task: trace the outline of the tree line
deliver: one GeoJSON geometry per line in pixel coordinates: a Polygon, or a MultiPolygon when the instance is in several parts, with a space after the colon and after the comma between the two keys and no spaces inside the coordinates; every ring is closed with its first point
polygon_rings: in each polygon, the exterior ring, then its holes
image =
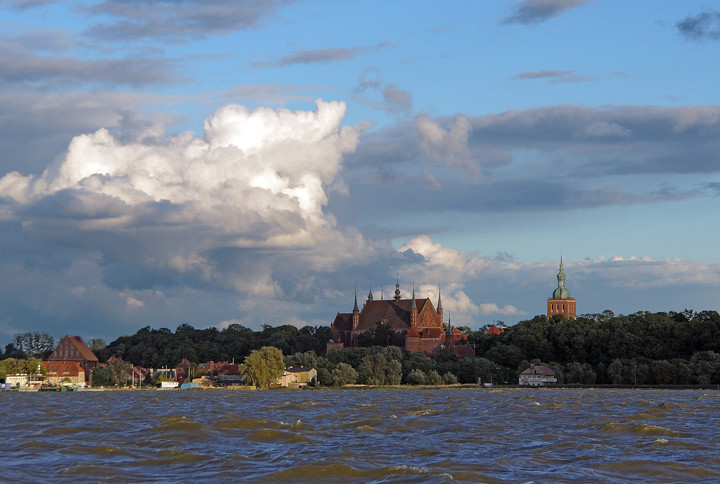
{"type": "MultiPolygon", "coordinates": [[[[123,361],[149,368],[175,367],[184,359],[194,363],[210,361],[234,361],[241,363],[253,352],[265,347],[276,347],[284,357],[286,365],[317,367],[319,384],[340,385],[351,383],[381,384],[424,384],[494,382],[517,382],[519,373],[532,364],[544,364],[555,371],[560,383],[575,384],[683,385],[688,384],[720,384],[720,316],[716,311],[658,313],[643,312],[617,316],[610,311],[583,315],[574,320],[558,316],[550,318],[539,316],[507,328],[500,335],[488,335],[484,330],[468,331],[467,343],[474,346],[477,357],[459,361],[451,350],[442,350],[432,357],[419,353],[408,353],[401,348],[402,340],[389,328],[382,325],[362,336],[359,348],[326,352],[326,343],[333,338],[328,326],[264,326],[257,332],[236,323],[223,328],[196,329],[188,324],[179,325],[176,330],[143,328],[133,335],[123,336],[106,345],[101,340],[93,340],[91,346],[102,362],[113,356],[123,361]]],[[[6,347],[0,359],[36,357],[48,354],[47,338],[31,338],[24,334],[6,347]]]]}

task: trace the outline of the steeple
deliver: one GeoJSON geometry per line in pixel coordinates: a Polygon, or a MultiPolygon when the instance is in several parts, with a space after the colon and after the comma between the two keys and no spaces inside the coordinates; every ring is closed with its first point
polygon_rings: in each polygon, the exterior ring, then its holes
{"type": "Polygon", "coordinates": [[[562,251],[561,253],[559,271],[557,275],[557,287],[553,292],[547,303],[548,310],[547,313],[548,318],[558,315],[573,319],[576,319],[576,302],[569,291],[566,286],[566,276],[564,272],[564,265],[562,251]]]}
{"type": "Polygon", "coordinates": [[[442,323],[443,319],[443,308],[442,303],[440,286],[438,286],[438,304],[436,309],[438,317],[441,323],[442,323]]]}
{"type": "Polygon", "coordinates": [[[354,307],[352,313],[352,327],[354,331],[358,326],[359,324],[359,311],[357,301],[357,285],[355,286],[355,290],[354,307]]]}
{"type": "Polygon", "coordinates": [[[373,296],[371,287],[370,286],[370,290],[368,294],[367,301],[368,302],[372,302],[373,300],[373,296]]]}
{"type": "Polygon", "coordinates": [[[447,327],[445,341],[445,347],[448,348],[453,348],[454,346],[453,334],[451,322],[449,317],[447,327]]]}
{"type": "Polygon", "coordinates": [[[401,298],[401,293],[399,287],[399,277],[396,277],[396,288],[394,298],[397,303],[401,298]]]}
{"type": "Polygon", "coordinates": [[[417,325],[417,317],[418,313],[417,308],[415,296],[414,286],[414,282],[413,281],[412,299],[410,311],[410,319],[411,327],[417,325]]]}
{"type": "Polygon", "coordinates": [[[565,286],[566,276],[564,272],[563,260],[562,253],[561,254],[559,272],[557,275],[557,279],[558,283],[557,289],[553,293],[553,299],[567,299],[571,298],[570,292],[565,286]]]}

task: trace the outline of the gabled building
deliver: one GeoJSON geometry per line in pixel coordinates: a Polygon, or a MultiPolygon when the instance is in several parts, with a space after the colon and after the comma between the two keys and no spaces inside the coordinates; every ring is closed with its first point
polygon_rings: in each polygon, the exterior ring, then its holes
{"type": "MultiPolygon", "coordinates": [[[[403,337],[405,350],[412,352],[420,351],[430,355],[443,348],[456,348],[458,343],[466,336],[451,325],[443,326],[443,311],[441,295],[439,293],[437,309],[428,298],[416,299],[414,288],[410,299],[403,299],[397,282],[393,300],[375,300],[371,290],[361,310],[358,306],[357,295],[355,296],[354,307],[352,313],[338,313],[331,327],[335,341],[328,344],[328,349],[337,349],[345,347],[357,347],[359,335],[376,328],[381,324],[385,324],[403,337]]],[[[456,352],[461,358],[469,354],[468,348],[459,348],[456,352]]]]}
{"type": "Polygon", "coordinates": [[[53,360],[43,362],[46,373],[46,383],[54,385],[62,385],[85,386],[86,378],[86,374],[84,369],[78,362],[70,360],[53,360]]]}
{"type": "Polygon", "coordinates": [[[98,367],[99,361],[97,357],[80,336],[66,336],[61,339],[56,348],[50,356],[47,361],[72,361],[78,363],[82,368],[86,375],[90,373],[98,367]]]}
{"type": "Polygon", "coordinates": [[[310,367],[288,367],[283,371],[283,376],[273,383],[273,386],[293,388],[298,388],[307,386],[317,380],[317,369],[310,367]]]}
{"type": "Polygon", "coordinates": [[[557,379],[555,373],[550,369],[541,365],[531,365],[528,369],[524,370],[519,376],[519,385],[542,386],[557,383],[557,379]]]}
{"type": "Polygon", "coordinates": [[[566,277],[563,268],[563,260],[561,254],[560,265],[560,270],[557,276],[558,285],[552,295],[552,297],[547,299],[547,318],[558,315],[564,316],[572,319],[576,319],[576,303],[575,298],[571,297],[570,291],[565,286],[566,277]]]}

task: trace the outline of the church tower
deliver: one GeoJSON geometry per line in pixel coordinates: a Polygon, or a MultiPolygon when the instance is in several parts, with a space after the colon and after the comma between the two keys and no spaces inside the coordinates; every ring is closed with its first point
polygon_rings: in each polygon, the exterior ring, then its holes
{"type": "Polygon", "coordinates": [[[569,318],[576,319],[576,303],[575,299],[571,297],[570,291],[565,286],[566,277],[564,272],[562,255],[561,255],[559,272],[557,276],[558,286],[553,293],[551,298],[548,298],[547,305],[547,314],[548,318],[558,315],[564,316],[569,318]]]}

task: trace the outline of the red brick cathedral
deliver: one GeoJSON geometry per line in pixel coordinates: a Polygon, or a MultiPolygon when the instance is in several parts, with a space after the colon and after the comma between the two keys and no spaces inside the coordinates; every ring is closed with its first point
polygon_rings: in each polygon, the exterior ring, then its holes
{"type": "Polygon", "coordinates": [[[440,293],[436,310],[429,298],[416,299],[413,287],[412,299],[403,299],[397,282],[393,300],[374,300],[371,290],[361,310],[358,306],[356,294],[354,307],[352,313],[338,313],[331,326],[334,336],[335,343],[330,343],[327,348],[357,347],[358,335],[376,328],[380,324],[387,324],[395,331],[404,336],[404,348],[409,352],[420,351],[430,355],[443,348],[453,348],[458,356],[475,356],[470,345],[455,345],[466,336],[448,323],[446,327],[443,326],[443,309],[440,293]],[[467,351],[472,351],[473,355],[466,355],[467,351]]]}
{"type": "Polygon", "coordinates": [[[576,319],[576,303],[575,299],[571,297],[570,291],[565,286],[566,277],[563,268],[563,260],[561,254],[560,265],[560,270],[557,276],[558,286],[553,293],[551,298],[548,298],[547,305],[547,315],[549,319],[552,316],[561,315],[569,318],[576,319]]]}

